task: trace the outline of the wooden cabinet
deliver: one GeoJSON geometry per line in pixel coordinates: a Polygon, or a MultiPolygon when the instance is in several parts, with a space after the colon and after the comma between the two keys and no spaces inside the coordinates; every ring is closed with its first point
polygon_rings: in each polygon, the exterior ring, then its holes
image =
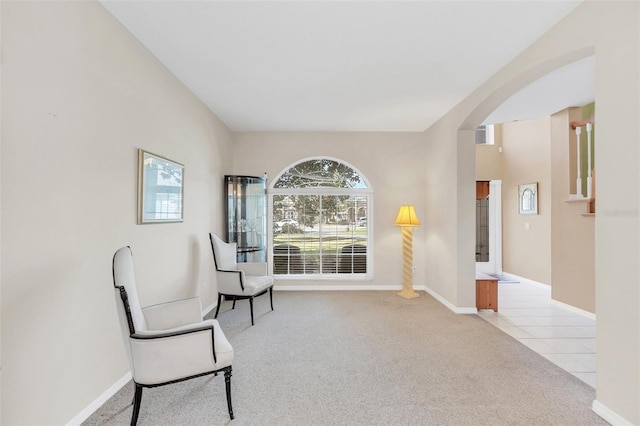
{"type": "Polygon", "coordinates": [[[478,200],[483,199],[489,196],[490,194],[490,182],[488,181],[476,181],[476,199],[478,200]]]}
{"type": "Polygon", "coordinates": [[[484,273],[476,272],[476,305],[477,309],[491,309],[498,313],[498,279],[484,273]]]}

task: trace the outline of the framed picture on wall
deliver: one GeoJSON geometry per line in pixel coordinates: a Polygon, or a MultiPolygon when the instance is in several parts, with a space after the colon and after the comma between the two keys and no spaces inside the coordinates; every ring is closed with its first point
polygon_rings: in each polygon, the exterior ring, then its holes
{"type": "Polygon", "coordinates": [[[523,184],[518,186],[518,198],[519,214],[524,215],[538,215],[538,183],[531,183],[529,184],[523,184]]]}
{"type": "Polygon", "coordinates": [[[138,153],[138,224],[177,222],[183,222],[183,186],[184,166],[168,159],[143,150],[139,148],[138,153]]]}

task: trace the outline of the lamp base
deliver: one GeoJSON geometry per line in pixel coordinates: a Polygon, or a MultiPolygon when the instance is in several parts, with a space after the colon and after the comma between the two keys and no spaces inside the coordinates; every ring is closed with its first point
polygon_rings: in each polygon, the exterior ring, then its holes
{"type": "Polygon", "coordinates": [[[419,294],[417,293],[412,289],[404,289],[396,293],[399,296],[407,299],[411,299],[419,297],[419,294]]]}

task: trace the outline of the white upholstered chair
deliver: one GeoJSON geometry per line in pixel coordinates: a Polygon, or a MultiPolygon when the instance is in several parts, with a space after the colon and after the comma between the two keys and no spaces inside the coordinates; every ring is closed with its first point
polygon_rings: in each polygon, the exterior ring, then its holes
{"type": "Polygon", "coordinates": [[[131,425],[137,424],[143,387],[155,387],[178,382],[205,375],[224,372],[228,410],[230,417],[234,418],[231,400],[231,386],[230,382],[234,352],[216,320],[203,321],[200,298],[192,298],[141,308],[137,293],[134,275],[131,247],[123,247],[113,255],[113,277],[117,307],[126,350],[135,386],[134,404],[131,425]]]}
{"type": "Polygon", "coordinates": [[[254,325],[253,302],[254,298],[269,292],[271,308],[273,311],[273,299],[272,295],[274,282],[274,277],[267,275],[267,263],[237,263],[237,243],[227,243],[215,235],[209,233],[216,272],[218,291],[218,302],[215,315],[217,319],[223,296],[234,301],[231,309],[235,309],[236,300],[243,299],[250,299],[251,324],[254,325]]]}

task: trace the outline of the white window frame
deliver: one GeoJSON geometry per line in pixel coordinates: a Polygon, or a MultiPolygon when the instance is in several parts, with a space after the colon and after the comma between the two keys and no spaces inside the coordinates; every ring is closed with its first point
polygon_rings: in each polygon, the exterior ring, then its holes
{"type": "Polygon", "coordinates": [[[367,240],[366,273],[329,273],[289,274],[277,275],[277,280],[313,280],[350,281],[369,281],[373,279],[373,260],[374,256],[373,239],[373,225],[374,221],[373,202],[373,189],[367,179],[358,169],[346,161],[326,156],[305,158],[292,163],[283,169],[272,181],[267,189],[268,209],[268,236],[269,246],[267,252],[269,274],[273,275],[273,248],[274,244],[273,225],[273,203],[274,195],[307,195],[354,196],[362,195],[367,197],[367,240]],[[311,187],[301,188],[273,188],[274,184],[279,181],[280,177],[290,169],[301,163],[320,159],[325,159],[337,162],[345,165],[357,172],[366,187],[362,188],[311,187]]]}

